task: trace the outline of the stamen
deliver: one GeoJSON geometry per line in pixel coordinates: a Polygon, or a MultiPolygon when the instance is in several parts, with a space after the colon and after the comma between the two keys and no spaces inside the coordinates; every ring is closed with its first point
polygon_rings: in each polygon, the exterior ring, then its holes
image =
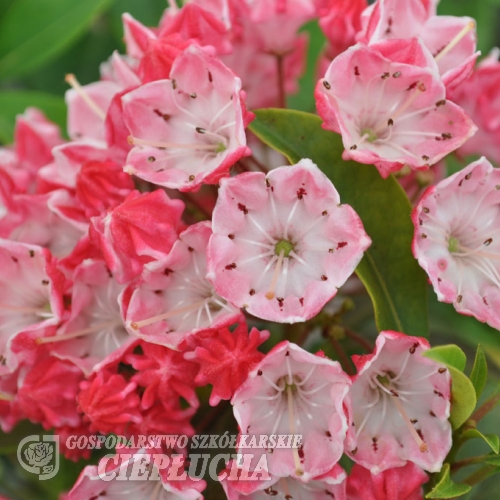
{"type": "MultiPolygon", "coordinates": [[[[289,423],[290,433],[295,436],[296,434],[296,430],[294,413],[293,402],[292,389],[291,385],[288,385],[287,388],[288,410],[289,414],[289,423]]],[[[295,447],[293,447],[293,456],[296,469],[295,472],[298,476],[302,476],[304,473],[300,462],[300,458],[298,453],[298,449],[295,447]]]]}
{"type": "Polygon", "coordinates": [[[275,290],[281,269],[281,268],[285,253],[285,249],[281,249],[278,259],[268,291],[265,295],[268,300],[272,300],[275,296],[275,290]]]}
{"type": "Polygon", "coordinates": [[[53,317],[53,313],[44,309],[37,308],[21,307],[3,304],[0,304],[0,309],[3,309],[17,312],[30,314],[34,314],[40,317],[49,318],[53,317]]]}
{"type": "Polygon", "coordinates": [[[14,396],[8,394],[2,393],[0,393],[0,401],[7,401],[9,402],[14,400],[14,396]]]}
{"type": "Polygon", "coordinates": [[[176,316],[180,314],[192,312],[204,306],[207,299],[203,300],[195,303],[169,312],[154,316],[150,318],[137,322],[131,322],[130,327],[135,330],[138,330],[143,327],[176,316]]]}
{"type": "Polygon", "coordinates": [[[219,147],[218,145],[208,144],[200,144],[166,143],[158,141],[151,141],[134,137],[129,135],[128,139],[128,143],[132,145],[143,145],[157,148],[176,149],[199,150],[217,151],[219,147]]]}
{"type": "Polygon", "coordinates": [[[68,74],[65,76],[65,80],[78,94],[92,110],[96,115],[104,121],[106,117],[106,114],[99,106],[90,96],[83,88],[79,83],[74,74],[68,74]]]}
{"type": "Polygon", "coordinates": [[[75,338],[97,332],[100,330],[104,330],[121,324],[121,322],[115,321],[111,321],[106,323],[101,324],[78,331],[63,335],[58,335],[47,337],[40,337],[36,338],[36,343],[39,345],[47,343],[59,342],[75,338]]]}
{"type": "Polygon", "coordinates": [[[439,53],[435,57],[436,63],[440,60],[454,48],[462,39],[469,32],[475,28],[475,23],[472,21],[470,21],[439,53]]]}
{"type": "Polygon", "coordinates": [[[419,447],[419,448],[422,453],[428,451],[428,446],[421,438],[414,427],[409,418],[400,400],[399,401],[399,397],[396,392],[391,399],[394,404],[399,412],[402,418],[414,439],[419,447]]]}

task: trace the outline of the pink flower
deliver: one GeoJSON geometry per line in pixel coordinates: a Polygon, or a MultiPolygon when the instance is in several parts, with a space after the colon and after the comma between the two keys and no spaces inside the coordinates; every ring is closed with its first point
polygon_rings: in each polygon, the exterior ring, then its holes
{"type": "Polygon", "coordinates": [[[451,425],[448,420],[450,413],[450,375],[445,367],[421,355],[429,346],[425,339],[394,332],[381,332],[377,339],[374,354],[352,357],[359,371],[353,381],[351,391],[353,426],[349,428],[346,451],[351,458],[375,475],[389,469],[403,466],[409,461],[430,472],[438,472],[451,446],[451,425]]]}
{"type": "Polygon", "coordinates": [[[84,422],[90,422],[90,431],[98,431],[105,434],[109,433],[124,434],[126,426],[132,423],[140,423],[142,419],[139,409],[140,398],[136,391],[137,385],[133,382],[127,382],[121,374],[115,373],[105,368],[94,375],[88,380],[81,382],[80,386],[81,390],[78,396],[79,409],[84,415],[84,422]]]}
{"type": "Polygon", "coordinates": [[[130,297],[126,317],[130,332],[147,341],[167,346],[175,349],[186,336],[206,329],[227,327],[240,319],[240,311],[217,295],[212,285],[206,278],[206,250],[208,241],[212,233],[209,222],[202,222],[191,226],[182,233],[167,257],[153,264],[148,265],[139,284],[131,286],[130,297]]]}
{"type": "Polygon", "coordinates": [[[213,386],[209,402],[211,406],[217,406],[222,399],[227,400],[231,399],[235,391],[245,380],[249,371],[265,356],[256,349],[261,344],[268,339],[270,335],[268,331],[260,331],[253,327],[249,333],[246,323],[240,323],[232,333],[228,328],[222,328],[218,330],[209,330],[189,338],[187,342],[189,346],[185,351],[184,358],[199,364],[199,371],[195,379],[196,385],[203,386],[209,384],[213,386]]]}
{"type": "Polygon", "coordinates": [[[125,287],[118,284],[102,260],[84,259],[76,269],[73,275],[73,284],[71,298],[71,314],[68,320],[58,330],[56,335],[40,337],[36,340],[38,344],[47,344],[54,356],[71,361],[82,369],[86,375],[99,370],[106,364],[120,356],[136,339],[128,334],[125,328],[120,307],[120,296],[125,287]]]}
{"type": "Polygon", "coordinates": [[[347,480],[347,500],[424,500],[422,485],[428,481],[428,475],[410,461],[405,466],[401,467],[391,468],[377,475],[370,473],[370,471],[355,463],[347,480]]]}
{"type": "Polygon", "coordinates": [[[196,364],[185,360],[182,354],[163,346],[144,342],[140,344],[143,354],[128,354],[124,359],[138,372],[132,376],[131,380],[145,389],[141,399],[141,408],[148,409],[152,407],[156,401],[160,401],[167,407],[171,404],[171,400],[182,397],[193,407],[198,407],[199,403],[194,388],[194,380],[197,370],[196,364]]]}
{"type": "Polygon", "coordinates": [[[340,205],[339,196],[332,183],[310,160],[303,159],[297,165],[276,168],[266,176],[262,173],[244,173],[233,178],[222,181],[213,215],[213,234],[208,247],[208,276],[220,296],[258,317],[274,321],[291,323],[306,320],[316,315],[353,272],[370,242],[357,215],[349,205],[340,205]]]}
{"type": "Polygon", "coordinates": [[[63,299],[65,280],[55,264],[48,251],[39,247],[0,239],[0,267],[2,271],[0,275],[0,374],[14,370],[18,363],[16,356],[11,351],[11,344],[14,338],[22,332],[36,333],[41,335],[47,330],[52,330],[61,321],[64,312],[63,299]]]}
{"type": "Polygon", "coordinates": [[[234,477],[236,471],[251,477],[253,471],[238,471],[233,462],[229,462],[225,470],[219,474],[221,483],[227,496],[228,500],[267,500],[273,497],[288,500],[298,499],[317,500],[346,500],[345,487],[346,474],[340,466],[336,465],[328,472],[306,482],[291,476],[287,477],[273,477],[267,480],[246,480],[234,477]]]}
{"type": "Polygon", "coordinates": [[[334,60],[328,69],[324,79],[319,81],[315,92],[318,111],[324,122],[323,127],[341,133],[345,149],[343,157],[363,163],[375,164],[383,177],[401,169],[405,163],[414,169],[425,169],[459,147],[474,134],[476,128],[461,108],[446,99],[446,91],[438,72],[436,64],[429,51],[417,39],[383,41],[368,47],[359,44],[349,49],[334,60]]]}
{"type": "Polygon", "coordinates": [[[349,405],[347,395],[351,380],[342,370],[339,363],[330,360],[323,356],[311,354],[294,344],[285,341],[275,346],[253,370],[246,381],[236,392],[231,402],[234,407],[234,413],[242,434],[259,435],[285,434],[302,436],[302,442],[299,448],[287,449],[282,448],[252,449],[256,457],[260,454],[267,454],[268,473],[280,477],[292,476],[307,481],[331,470],[341,457],[344,448],[343,443],[348,425],[346,411],[349,405]]]}
{"type": "Polygon", "coordinates": [[[105,214],[92,218],[91,237],[101,247],[105,261],[119,283],[125,283],[141,273],[145,264],[163,257],[170,251],[177,237],[180,226],[181,215],[184,208],[183,202],[179,200],[171,200],[162,189],[142,194],[136,191],[129,194],[122,204],[105,214]],[[157,234],[163,235],[160,239],[157,234]]]}
{"type": "Polygon", "coordinates": [[[151,82],[127,94],[122,98],[125,123],[131,134],[129,141],[135,146],[128,155],[126,171],[143,179],[162,186],[187,191],[198,190],[202,183],[217,184],[220,178],[228,175],[229,168],[242,157],[251,153],[246,145],[245,128],[252,116],[246,112],[242,99],[240,80],[221,62],[207,51],[192,45],[176,58],[172,66],[170,79],[151,82]]]}
{"type": "Polygon", "coordinates": [[[80,417],[77,411],[76,398],[79,391],[79,384],[83,377],[82,371],[71,363],[59,360],[53,357],[42,357],[29,370],[23,379],[18,394],[18,402],[24,413],[31,421],[41,423],[45,429],[66,425],[75,426],[80,423],[80,417]]]}
{"type": "Polygon", "coordinates": [[[427,272],[440,301],[452,303],[458,312],[468,315],[472,315],[498,329],[500,328],[500,270],[499,245],[500,217],[498,213],[500,174],[486,159],[482,158],[431,188],[425,193],[413,214],[415,233],[413,244],[413,252],[422,268],[427,272]]]}
{"type": "Polygon", "coordinates": [[[466,111],[478,127],[478,132],[456,152],[463,157],[476,154],[485,156],[500,164],[500,95],[498,91],[500,84],[500,67],[499,58],[500,50],[496,47],[487,58],[483,59],[471,76],[463,83],[451,92],[450,98],[466,111]]]}
{"type": "Polygon", "coordinates": [[[476,42],[475,21],[469,17],[441,16],[436,15],[436,0],[378,0],[363,12],[363,28],[357,36],[357,40],[366,44],[373,44],[388,39],[409,39],[418,36],[434,56],[444,83],[447,87],[459,85],[472,71],[476,59],[480,53],[476,51],[476,42]]]}
{"type": "Polygon", "coordinates": [[[86,466],[65,500],[91,500],[101,497],[110,499],[131,500],[153,499],[158,500],[203,500],[201,492],[207,484],[203,481],[194,481],[189,478],[179,479],[184,472],[182,462],[172,465],[174,459],[166,455],[159,449],[120,448],[114,457],[104,457],[98,466],[86,466]],[[157,461],[160,457],[169,460],[168,465],[157,461]],[[174,479],[169,480],[170,474],[174,479]],[[122,480],[130,477],[130,480],[122,480]]]}

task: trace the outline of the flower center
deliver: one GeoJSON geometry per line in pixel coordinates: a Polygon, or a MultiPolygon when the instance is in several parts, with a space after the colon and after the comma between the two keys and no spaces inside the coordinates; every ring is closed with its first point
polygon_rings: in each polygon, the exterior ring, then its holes
{"type": "Polygon", "coordinates": [[[289,257],[290,253],[294,250],[294,246],[290,241],[282,239],[277,242],[274,249],[275,255],[279,256],[282,251],[283,251],[283,256],[285,257],[289,257]]]}
{"type": "Polygon", "coordinates": [[[373,143],[379,138],[378,134],[373,130],[369,128],[364,128],[361,132],[361,136],[365,138],[364,140],[369,141],[367,142],[373,143]]]}
{"type": "Polygon", "coordinates": [[[455,253],[459,251],[460,244],[459,243],[458,239],[452,236],[451,235],[448,241],[448,249],[450,253],[455,253]]]}

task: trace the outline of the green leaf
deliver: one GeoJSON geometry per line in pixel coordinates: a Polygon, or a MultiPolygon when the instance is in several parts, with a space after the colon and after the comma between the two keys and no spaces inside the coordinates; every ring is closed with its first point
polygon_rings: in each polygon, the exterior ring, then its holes
{"type": "Polygon", "coordinates": [[[500,440],[498,436],[494,434],[487,434],[485,435],[476,429],[469,429],[462,434],[463,438],[470,439],[479,438],[484,440],[492,450],[496,454],[498,454],[500,450],[500,440]]]}
{"type": "Polygon", "coordinates": [[[66,119],[66,107],[63,99],[49,94],[33,91],[4,91],[0,93],[0,141],[6,143],[12,142],[15,119],[17,115],[24,112],[27,107],[32,106],[39,108],[46,114],[48,118],[58,124],[64,131],[66,119]]]}
{"type": "Polygon", "coordinates": [[[466,356],[464,352],[456,345],[451,344],[449,345],[445,345],[434,347],[424,352],[423,355],[426,357],[449,366],[451,366],[462,372],[464,371],[466,364],[466,356]]]}
{"type": "Polygon", "coordinates": [[[451,410],[450,421],[454,430],[455,429],[459,428],[470,416],[474,410],[477,402],[476,395],[474,387],[468,377],[452,366],[448,366],[452,380],[452,387],[451,410]]]}
{"type": "Polygon", "coordinates": [[[482,346],[479,344],[477,348],[475,359],[472,371],[470,377],[472,383],[476,391],[476,395],[479,400],[482,393],[486,383],[487,379],[488,372],[486,358],[482,346]]]}
{"type": "Polygon", "coordinates": [[[435,484],[431,491],[426,495],[425,499],[450,499],[462,496],[469,492],[471,490],[471,486],[453,482],[450,477],[450,464],[445,463],[436,478],[435,484]]]}
{"type": "Polygon", "coordinates": [[[343,146],[339,135],[322,129],[320,118],[311,114],[289,110],[264,109],[256,111],[256,119],[249,128],[268,145],[284,154],[294,164],[302,158],[310,158],[332,181],[339,192],[342,201],[352,206],[362,219],[366,231],[372,239],[372,245],[367,251],[356,272],[367,288],[374,305],[376,322],[379,330],[393,330],[416,336],[428,336],[428,325],[426,276],[413,257],[411,251],[413,228],[410,218],[411,206],[405,193],[394,178],[382,179],[375,166],[342,161],[343,146]]]}
{"type": "Polygon", "coordinates": [[[496,455],[491,455],[489,458],[484,461],[484,463],[497,467],[500,467],[500,456],[496,455]]]}
{"type": "Polygon", "coordinates": [[[97,15],[110,5],[113,0],[87,0],[83,1],[67,0],[44,0],[43,5],[37,0],[17,0],[7,11],[0,21],[0,74],[2,78],[18,76],[26,73],[42,65],[59,54],[69,48],[70,44],[87,29],[97,15]]]}

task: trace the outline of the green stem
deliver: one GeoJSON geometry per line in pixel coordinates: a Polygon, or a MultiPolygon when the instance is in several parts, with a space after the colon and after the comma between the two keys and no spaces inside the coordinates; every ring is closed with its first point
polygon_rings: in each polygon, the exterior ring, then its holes
{"type": "Polygon", "coordinates": [[[346,328],[344,328],[345,335],[350,338],[356,342],[366,351],[370,353],[374,350],[374,346],[360,335],[353,331],[346,328]]]}

